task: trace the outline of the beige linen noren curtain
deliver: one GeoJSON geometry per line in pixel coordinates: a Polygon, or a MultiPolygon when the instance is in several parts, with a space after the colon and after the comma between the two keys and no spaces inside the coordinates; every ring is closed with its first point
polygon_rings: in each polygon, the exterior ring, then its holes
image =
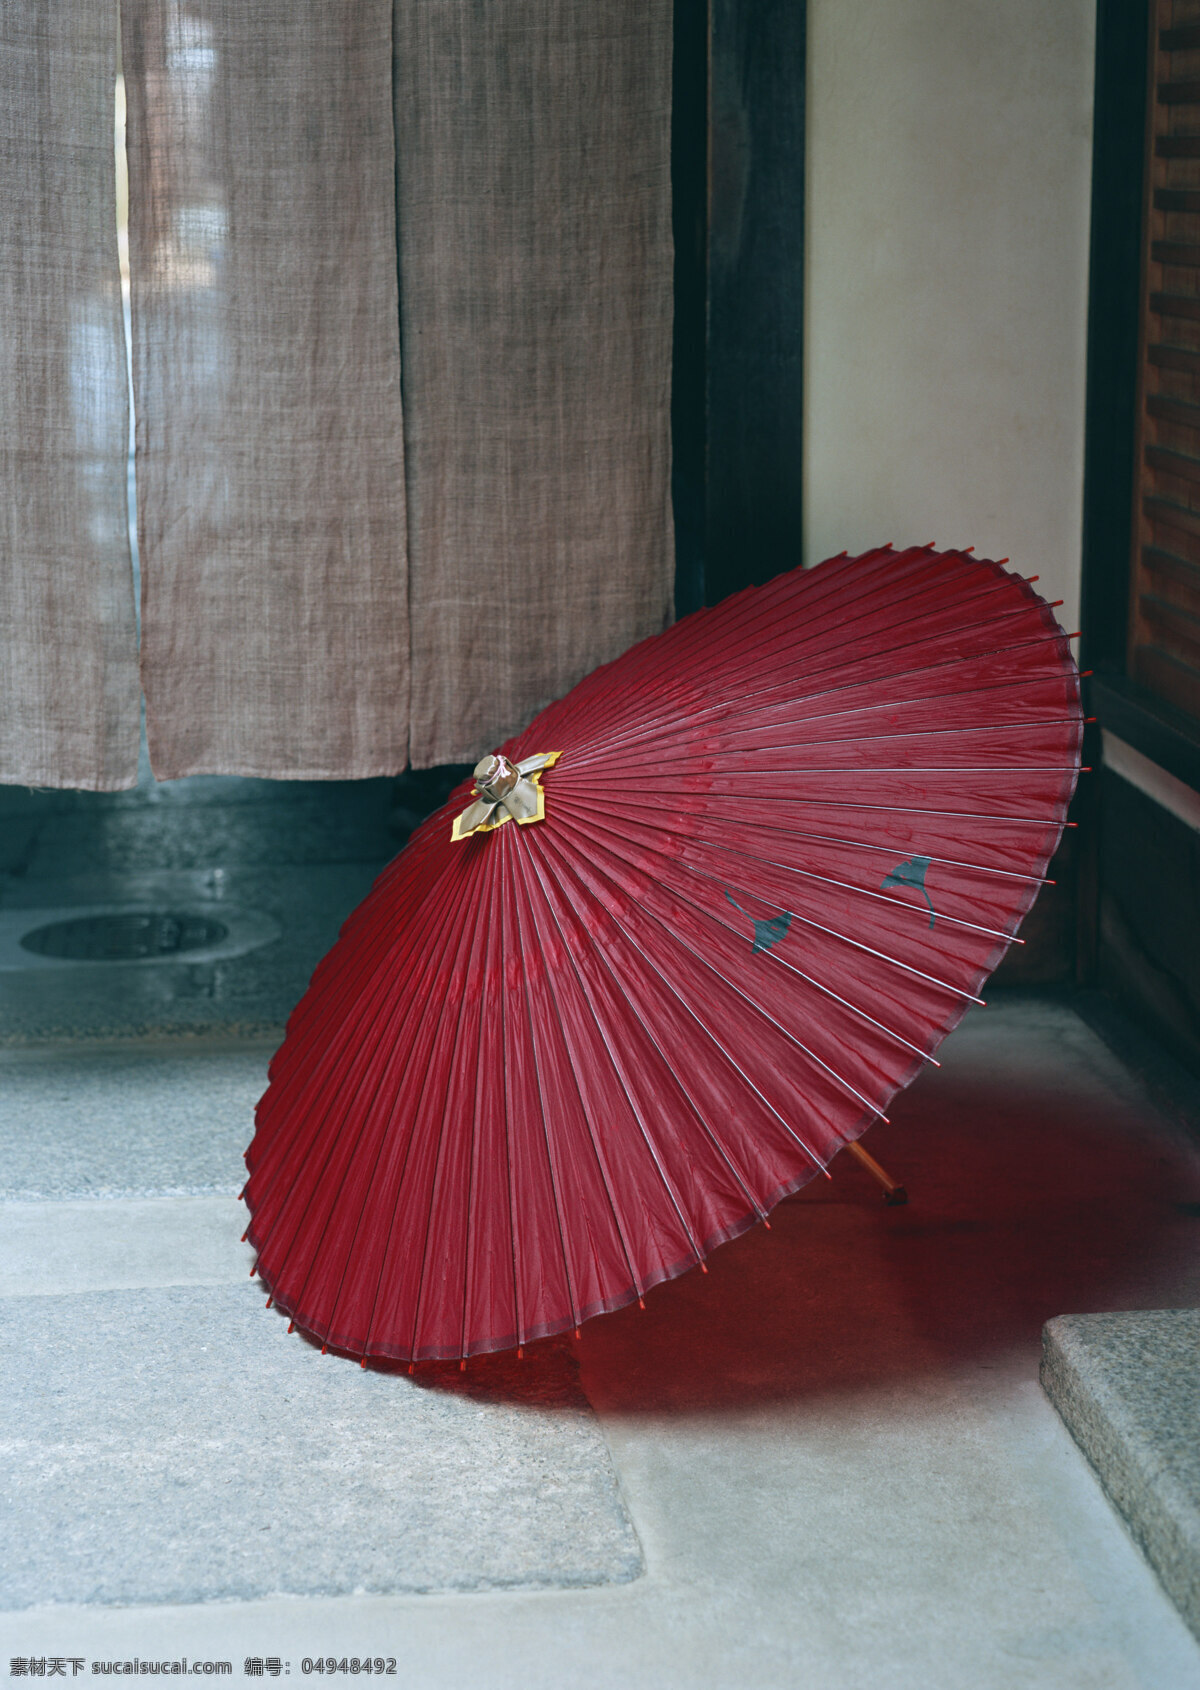
{"type": "Polygon", "coordinates": [[[669,399],[672,305],[670,194],[671,4],[661,0],[396,0],[395,97],[413,665],[411,745],[415,766],[476,757],[510,734],[587,672],[663,626],[672,613],[673,549],[669,496],[669,399]]]}
{"type": "Polygon", "coordinates": [[[133,588],[126,509],[127,401],[113,172],[113,89],[117,58],[117,9],[103,0],[27,0],[0,6],[0,781],[104,789],[132,785],[136,775],[139,702],[133,588]]]}
{"type": "Polygon", "coordinates": [[[152,765],[160,778],[203,772],[318,778],[392,773],[406,763],[409,639],[391,107],[391,0],[123,0],[127,100],[139,539],[143,581],[142,670],[152,765]]]}
{"type": "MultiPolygon", "coordinates": [[[[536,709],[671,616],[672,547],[669,506],[671,0],[121,0],[128,115],[143,643],[141,662],[152,764],[160,777],[211,771],[276,777],[361,777],[474,756],[522,726],[536,709]]],[[[109,745],[62,774],[42,773],[63,784],[124,784],[131,777],[136,696],[129,615],[107,643],[109,745]]],[[[27,649],[37,654],[53,624],[45,570],[30,577],[27,649]]],[[[105,15],[111,0],[24,0],[14,10],[105,15]]],[[[49,569],[67,579],[69,547],[40,526],[49,569]]],[[[100,611],[77,594],[73,606],[96,648],[100,611]]],[[[118,450],[105,467],[110,496],[118,485],[118,450]]],[[[44,769],[68,769],[51,746],[44,769]]],[[[44,198],[44,161],[30,172],[44,198]]]]}

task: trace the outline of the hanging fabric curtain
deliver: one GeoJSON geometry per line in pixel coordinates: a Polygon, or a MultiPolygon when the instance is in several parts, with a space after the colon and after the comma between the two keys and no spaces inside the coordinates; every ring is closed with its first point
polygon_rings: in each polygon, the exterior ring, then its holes
{"type": "MultiPolygon", "coordinates": [[[[299,778],[363,777],[472,757],[509,734],[587,671],[670,620],[673,567],[669,500],[671,0],[120,0],[127,99],[143,682],[152,765],[160,779],[204,772],[299,778]]],[[[6,629],[9,696],[21,698],[36,758],[7,757],[0,778],[125,785],[133,778],[137,702],[122,510],[124,392],[112,233],[111,32],[106,0],[19,0],[0,26],[41,53],[69,58],[68,13],[83,46],[41,83],[6,52],[13,90],[4,119],[19,136],[15,199],[30,227],[29,249],[0,278],[0,304],[24,301],[21,335],[38,348],[27,373],[8,371],[1,473],[27,490],[6,629]],[[85,185],[70,149],[85,118],[97,152],[85,185]],[[79,387],[79,346],[89,348],[91,386],[79,387]],[[35,260],[58,291],[25,282],[35,260]],[[30,472],[20,481],[35,409],[30,472]]]]}
{"type": "Polygon", "coordinates": [[[0,782],[103,789],[131,786],[136,778],[138,727],[137,647],[126,503],[128,417],[113,171],[113,94],[117,57],[117,0],[26,0],[0,7],[0,782]]]}
{"type": "Polygon", "coordinates": [[[391,0],[124,0],[139,535],[143,583],[142,671],[151,762],[160,779],[201,772],[306,778],[370,776],[397,771],[407,761],[409,638],[391,106],[391,0]]]}
{"type": "Polygon", "coordinates": [[[669,494],[672,256],[670,209],[671,0],[395,0],[395,103],[413,664],[411,749],[414,766],[474,759],[511,734],[587,672],[670,620],[674,569],[669,494]]]}

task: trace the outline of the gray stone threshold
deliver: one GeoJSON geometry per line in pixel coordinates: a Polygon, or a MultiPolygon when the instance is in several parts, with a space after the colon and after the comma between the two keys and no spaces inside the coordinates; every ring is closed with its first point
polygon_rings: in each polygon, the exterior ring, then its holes
{"type": "Polygon", "coordinates": [[[1200,1310],[1170,1310],[1067,1316],[1052,1319],[1044,1328],[1041,1379],[1045,1390],[1195,1635],[1200,1639],[1200,1310]]]}
{"type": "Polygon", "coordinates": [[[573,1358],[564,1346],[536,1346],[522,1364],[503,1357],[416,1372],[367,1370],[306,1343],[247,1280],[236,1286],[178,1287],[0,1298],[0,1370],[4,1378],[4,1489],[0,1499],[0,1612],[57,1605],[185,1605],[270,1598],[573,1588],[628,1582],[643,1574],[642,1551],[625,1508],[602,1432],[579,1386],[573,1358]]]}

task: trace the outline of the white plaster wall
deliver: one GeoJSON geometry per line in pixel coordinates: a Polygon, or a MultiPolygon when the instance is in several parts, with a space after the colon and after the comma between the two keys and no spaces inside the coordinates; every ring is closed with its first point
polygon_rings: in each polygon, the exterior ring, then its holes
{"type": "Polygon", "coordinates": [[[1043,578],[1038,591],[1067,602],[1059,615],[1068,628],[1078,627],[1095,0],[809,0],[805,427],[805,562],[883,542],[969,546],[1043,578]]]}

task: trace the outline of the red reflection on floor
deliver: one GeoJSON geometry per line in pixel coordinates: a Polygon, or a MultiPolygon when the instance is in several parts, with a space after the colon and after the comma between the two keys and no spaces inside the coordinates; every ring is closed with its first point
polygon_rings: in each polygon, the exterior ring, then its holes
{"type": "Polygon", "coordinates": [[[633,1307],[585,1326],[578,1346],[587,1393],[609,1411],[710,1411],[882,1386],[956,1367],[1014,1365],[1036,1371],[1042,1324],[1054,1314],[1193,1305],[1200,1301],[1200,1161],[1195,1144],[1154,1110],[1082,1024],[1062,1018],[1027,1040],[1010,1010],[984,1035],[950,1044],[942,1072],[928,1072],[892,1107],[893,1125],[876,1127],[864,1142],[911,1194],[908,1207],[886,1208],[871,1177],[843,1153],[833,1164],[833,1182],[815,1181],[773,1213],[771,1231],[758,1228],[712,1255],[709,1274],[690,1273],[649,1293],[645,1313],[633,1307]]]}

